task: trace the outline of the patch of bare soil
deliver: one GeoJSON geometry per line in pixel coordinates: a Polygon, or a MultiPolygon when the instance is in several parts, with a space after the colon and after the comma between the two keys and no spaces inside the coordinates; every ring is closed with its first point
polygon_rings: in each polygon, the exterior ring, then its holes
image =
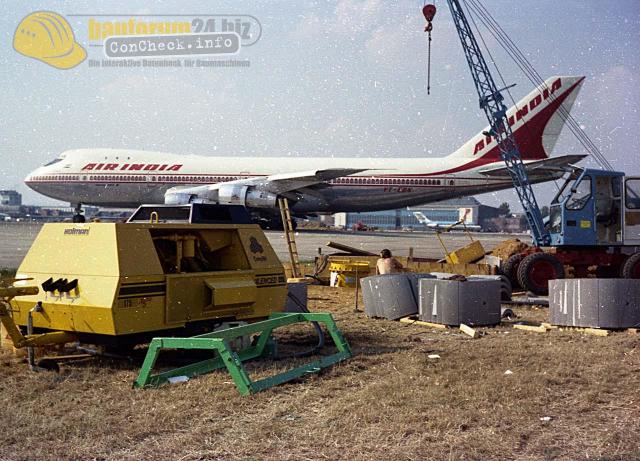
{"type": "Polygon", "coordinates": [[[498,257],[506,261],[509,257],[526,249],[530,246],[525,243],[521,242],[518,238],[506,240],[500,243],[492,250],[490,254],[494,256],[498,257]]]}
{"type": "MultiPolygon", "coordinates": [[[[140,363],[98,359],[65,365],[60,374],[28,372],[25,364],[4,353],[0,358],[0,458],[6,460],[61,459],[180,459],[184,460],[235,459],[299,460],[303,459],[484,460],[568,460],[585,459],[618,460],[639,459],[640,407],[637,395],[640,366],[640,337],[617,331],[608,337],[587,336],[578,332],[551,331],[543,334],[515,330],[509,325],[482,329],[486,335],[474,340],[455,330],[433,330],[415,325],[366,318],[362,312],[353,312],[354,290],[312,286],[310,293],[311,310],[332,312],[352,348],[355,357],[316,375],[248,397],[240,397],[226,372],[215,372],[181,384],[137,391],[131,388],[140,363]]],[[[314,343],[313,330],[307,326],[278,335],[284,345],[300,342],[303,349],[314,343]]],[[[292,365],[288,361],[257,363],[250,370],[257,377],[292,365]]],[[[522,320],[546,321],[546,309],[516,308],[522,320]]]]}

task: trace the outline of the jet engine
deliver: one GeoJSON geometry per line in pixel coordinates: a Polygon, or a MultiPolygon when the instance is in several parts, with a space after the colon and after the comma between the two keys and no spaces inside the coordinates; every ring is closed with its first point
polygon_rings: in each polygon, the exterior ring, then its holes
{"type": "Polygon", "coordinates": [[[218,199],[220,204],[239,205],[244,205],[245,207],[266,208],[270,208],[277,207],[277,196],[270,192],[260,190],[254,186],[250,186],[231,184],[224,184],[219,187],[218,199]]]}
{"type": "Polygon", "coordinates": [[[277,207],[277,195],[267,191],[261,190],[256,186],[237,184],[230,184],[220,184],[203,186],[187,187],[180,186],[169,189],[165,194],[165,204],[178,205],[192,203],[211,203],[225,205],[240,205],[251,208],[273,208],[277,207]]]}

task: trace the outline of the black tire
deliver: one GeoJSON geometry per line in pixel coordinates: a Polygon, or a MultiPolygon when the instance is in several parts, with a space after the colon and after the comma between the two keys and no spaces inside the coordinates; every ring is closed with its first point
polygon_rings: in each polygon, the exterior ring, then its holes
{"type": "Polygon", "coordinates": [[[502,271],[504,275],[508,278],[511,283],[513,289],[519,288],[520,286],[517,276],[517,271],[520,264],[525,255],[518,253],[509,257],[502,266],[502,271]]]}
{"type": "Polygon", "coordinates": [[[564,266],[557,257],[548,253],[540,252],[528,255],[523,259],[518,268],[518,281],[523,288],[537,296],[541,296],[548,295],[548,281],[555,279],[563,279],[565,276],[564,266]]]}
{"type": "Polygon", "coordinates": [[[46,358],[39,360],[35,365],[39,368],[48,371],[59,373],[60,369],[58,364],[55,360],[46,358]]]}
{"type": "Polygon", "coordinates": [[[86,221],[85,216],[80,214],[75,214],[72,219],[72,222],[75,223],[85,223],[86,221]]]}
{"type": "Polygon", "coordinates": [[[622,278],[631,279],[640,279],[640,253],[635,253],[628,258],[623,264],[621,274],[622,278]]]}
{"type": "Polygon", "coordinates": [[[107,357],[126,358],[130,358],[133,354],[134,349],[136,344],[132,343],[128,343],[124,343],[114,344],[110,344],[104,345],[103,350],[104,351],[103,355],[107,357]]]}

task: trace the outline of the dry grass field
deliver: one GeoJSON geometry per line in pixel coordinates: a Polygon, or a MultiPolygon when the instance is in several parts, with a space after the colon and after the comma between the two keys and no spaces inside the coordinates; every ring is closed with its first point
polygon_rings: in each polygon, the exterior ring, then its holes
{"type": "MultiPolygon", "coordinates": [[[[219,372],[158,389],[134,390],[130,387],[140,363],[99,359],[65,365],[60,373],[30,373],[24,364],[5,353],[0,358],[0,460],[67,459],[158,459],[203,460],[227,459],[306,460],[326,459],[335,460],[621,460],[640,459],[640,336],[619,332],[603,338],[572,332],[553,331],[543,334],[515,330],[508,325],[484,329],[487,334],[474,340],[454,330],[436,330],[391,321],[367,319],[363,313],[353,313],[353,290],[313,286],[310,291],[310,309],[332,312],[351,346],[355,357],[316,375],[248,397],[240,396],[226,373],[219,372]],[[429,359],[430,354],[438,354],[441,359],[429,359]]],[[[304,342],[303,348],[314,342],[311,327],[302,331],[288,331],[279,338],[284,342],[304,342]]],[[[546,320],[546,309],[518,308],[516,313],[525,320],[546,320]]],[[[279,362],[253,364],[251,370],[260,375],[291,364],[279,362]]]]}

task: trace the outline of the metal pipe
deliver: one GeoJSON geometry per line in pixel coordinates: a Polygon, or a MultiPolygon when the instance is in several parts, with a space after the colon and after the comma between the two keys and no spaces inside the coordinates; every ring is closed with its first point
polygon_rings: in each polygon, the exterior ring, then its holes
{"type": "Polygon", "coordinates": [[[179,273],[181,272],[181,263],[183,256],[183,240],[178,239],[180,240],[176,240],[176,272],[179,273]]]}
{"type": "Polygon", "coordinates": [[[358,305],[359,288],[358,271],[358,265],[356,265],[355,272],[355,285],[356,283],[355,289],[356,287],[355,294],[355,305],[354,312],[359,312],[358,305]]]}
{"type": "MultiPolygon", "coordinates": [[[[36,305],[28,311],[27,320],[27,335],[32,337],[33,333],[33,312],[42,312],[42,302],[38,301],[36,305]]],[[[28,364],[33,371],[35,367],[35,350],[33,346],[29,346],[27,349],[28,353],[28,364]]]]}

